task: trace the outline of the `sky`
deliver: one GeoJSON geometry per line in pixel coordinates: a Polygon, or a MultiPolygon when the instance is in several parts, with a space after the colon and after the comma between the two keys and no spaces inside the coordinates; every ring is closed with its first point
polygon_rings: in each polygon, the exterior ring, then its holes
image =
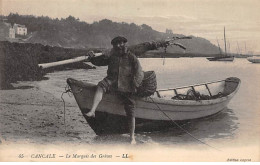
{"type": "Polygon", "coordinates": [[[230,51],[236,53],[238,52],[243,53],[248,52],[256,54],[260,54],[260,0],[0,0],[0,14],[7,15],[11,12],[23,15],[48,16],[52,18],[65,18],[70,15],[80,19],[82,21],[90,23],[104,19],[109,19],[116,22],[120,22],[135,23],[139,25],[146,24],[158,31],[165,32],[166,28],[171,29],[175,33],[206,38],[216,45],[217,45],[217,40],[224,50],[223,30],[225,25],[226,33],[226,38],[230,46],[230,51]]]}

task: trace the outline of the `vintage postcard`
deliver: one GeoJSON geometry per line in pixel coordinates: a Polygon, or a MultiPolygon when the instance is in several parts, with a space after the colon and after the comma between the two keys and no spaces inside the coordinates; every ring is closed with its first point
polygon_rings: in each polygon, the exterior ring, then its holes
{"type": "Polygon", "coordinates": [[[260,162],[260,156],[260,39],[259,20],[260,0],[160,0],[0,0],[0,162],[7,162],[260,162]]]}

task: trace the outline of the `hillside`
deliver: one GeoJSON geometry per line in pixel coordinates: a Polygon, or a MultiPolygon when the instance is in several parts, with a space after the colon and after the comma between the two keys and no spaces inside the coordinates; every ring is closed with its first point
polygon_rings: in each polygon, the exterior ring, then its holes
{"type": "MultiPolygon", "coordinates": [[[[183,40],[179,40],[178,43],[180,43],[186,47],[186,49],[185,51],[179,47],[173,46],[168,47],[166,51],[166,53],[171,54],[179,54],[179,56],[184,56],[190,54],[196,55],[196,54],[200,56],[207,55],[209,56],[219,54],[219,48],[212,44],[207,40],[203,38],[197,37],[192,36],[192,39],[183,40]]],[[[164,49],[160,49],[158,50],[146,52],[148,53],[152,53],[157,54],[164,53],[164,49]]]]}
{"type": "MultiPolygon", "coordinates": [[[[111,20],[106,19],[90,24],[81,21],[71,16],[65,19],[52,19],[48,17],[37,17],[29,15],[9,14],[11,15],[0,17],[8,19],[8,23],[16,23],[24,25],[28,28],[28,34],[31,35],[29,39],[24,41],[30,43],[40,43],[44,45],[49,45],[54,46],[76,48],[109,48],[111,47],[110,43],[111,39],[118,35],[122,35],[126,37],[129,41],[129,45],[133,45],[147,41],[158,40],[164,39],[168,37],[175,36],[183,36],[180,34],[171,34],[171,35],[153,30],[150,26],[144,24],[139,26],[133,23],[129,24],[123,22],[121,23],[112,22],[111,20]]],[[[186,53],[211,54],[215,54],[219,52],[218,47],[212,44],[208,40],[201,38],[197,37],[193,37],[193,39],[181,42],[187,47],[186,53]]],[[[180,48],[175,47],[169,48],[166,50],[170,53],[183,52],[180,48]]]]}

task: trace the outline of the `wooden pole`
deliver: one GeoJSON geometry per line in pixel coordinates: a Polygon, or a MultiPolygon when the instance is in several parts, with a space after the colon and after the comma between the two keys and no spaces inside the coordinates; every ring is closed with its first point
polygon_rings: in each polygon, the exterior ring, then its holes
{"type": "MultiPolygon", "coordinates": [[[[43,69],[45,69],[58,66],[69,64],[79,62],[83,61],[82,62],[87,60],[87,56],[81,56],[76,58],[65,60],[55,62],[47,63],[39,64],[37,65],[43,69]]],[[[96,56],[98,56],[102,54],[103,53],[95,53],[96,56]]]]}

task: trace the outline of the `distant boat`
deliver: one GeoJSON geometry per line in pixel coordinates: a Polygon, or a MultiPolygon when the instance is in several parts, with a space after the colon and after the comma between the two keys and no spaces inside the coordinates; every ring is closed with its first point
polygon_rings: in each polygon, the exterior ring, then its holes
{"type": "MultiPolygon", "coordinates": [[[[182,87],[177,88],[157,90],[153,96],[149,97],[135,97],[136,105],[135,113],[136,121],[136,132],[149,131],[158,131],[172,126],[171,120],[178,121],[182,121],[200,118],[215,114],[223,110],[238,90],[240,85],[240,79],[233,77],[231,77],[223,80],[182,87]]],[[[95,118],[90,118],[85,115],[90,110],[95,92],[96,88],[96,85],[88,82],[79,81],[68,77],[67,81],[78,105],[85,119],[97,135],[105,134],[122,133],[127,132],[126,116],[123,103],[121,98],[113,92],[105,94],[97,109],[95,118]]]]}
{"type": "MultiPolygon", "coordinates": [[[[226,44],[225,30],[225,26],[224,29],[224,35],[225,49],[225,53],[223,56],[222,53],[220,56],[214,57],[212,57],[206,58],[210,61],[224,61],[233,62],[234,58],[234,56],[227,55],[226,44]]],[[[221,51],[219,52],[221,53],[221,51]]]]}
{"type": "Polygon", "coordinates": [[[260,55],[259,57],[255,56],[251,57],[249,57],[246,59],[250,62],[255,63],[260,63],[260,55]]]}
{"type": "Polygon", "coordinates": [[[234,56],[221,56],[217,57],[212,57],[206,58],[210,61],[228,61],[232,62],[234,60],[234,56]]]}

